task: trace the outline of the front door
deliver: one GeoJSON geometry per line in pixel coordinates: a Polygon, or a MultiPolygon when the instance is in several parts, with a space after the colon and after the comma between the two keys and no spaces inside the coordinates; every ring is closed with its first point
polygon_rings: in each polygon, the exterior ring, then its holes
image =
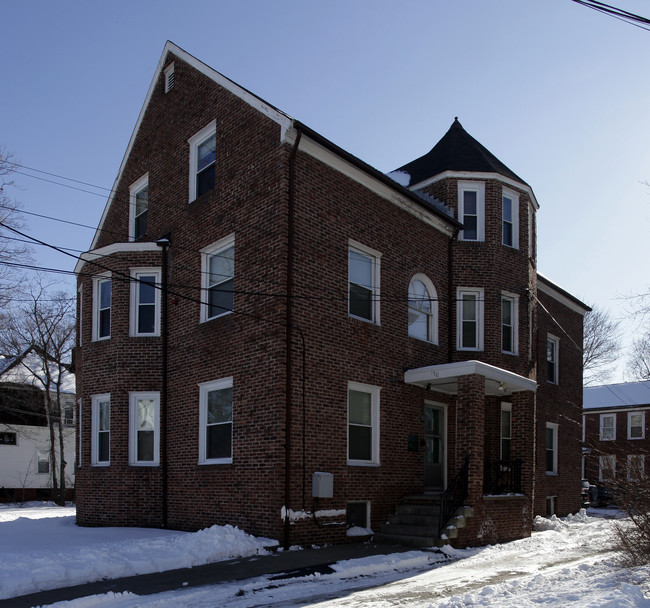
{"type": "Polygon", "coordinates": [[[445,430],[446,424],[444,407],[430,404],[425,404],[425,453],[424,476],[424,485],[425,491],[439,491],[445,489],[445,471],[446,467],[445,458],[445,430]]]}

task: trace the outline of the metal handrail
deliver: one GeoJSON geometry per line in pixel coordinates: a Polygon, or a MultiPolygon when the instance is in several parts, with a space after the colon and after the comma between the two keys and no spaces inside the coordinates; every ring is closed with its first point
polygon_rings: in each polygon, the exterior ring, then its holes
{"type": "Polygon", "coordinates": [[[502,460],[486,461],[484,467],[484,494],[496,495],[519,494],[522,492],[522,469],[523,463],[521,459],[515,460],[502,460]]]}
{"type": "Polygon", "coordinates": [[[469,455],[466,455],[462,467],[441,496],[438,536],[440,536],[444,527],[448,521],[456,511],[464,502],[468,492],[469,466],[469,455]]]}

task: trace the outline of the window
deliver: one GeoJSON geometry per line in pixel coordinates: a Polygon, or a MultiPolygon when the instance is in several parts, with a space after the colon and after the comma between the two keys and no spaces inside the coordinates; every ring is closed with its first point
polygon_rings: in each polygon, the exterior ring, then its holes
{"type": "Polygon", "coordinates": [[[502,195],[502,241],[503,245],[517,249],[519,248],[519,195],[513,191],[504,188],[502,195]]]}
{"type": "Polygon", "coordinates": [[[134,183],[130,188],[129,234],[129,240],[133,241],[144,235],[147,231],[148,199],[148,174],[147,174],[134,183]]]}
{"type": "Polygon", "coordinates": [[[370,505],[368,501],[355,501],[353,502],[348,502],[346,512],[346,527],[349,529],[354,527],[358,527],[368,529],[370,520],[369,513],[370,509],[370,505]]]}
{"type": "Polygon", "coordinates": [[[458,216],[464,227],[460,234],[460,239],[467,241],[485,241],[485,184],[481,182],[466,182],[460,181],[458,184],[459,208],[459,212],[458,216]]]}
{"type": "Polygon", "coordinates": [[[16,432],[8,432],[4,431],[0,433],[0,445],[9,445],[13,446],[17,445],[17,436],[16,432]]]}
{"type": "Polygon", "coordinates": [[[628,439],[645,439],[645,412],[628,412],[628,439]]]}
{"type": "Polygon", "coordinates": [[[93,303],[93,340],[101,340],[110,338],[111,322],[111,281],[110,276],[102,275],[102,276],[94,278],[93,283],[94,290],[93,303]]]}
{"type": "Polygon", "coordinates": [[[74,405],[70,404],[65,404],[62,409],[63,417],[63,422],[64,426],[70,427],[74,426],[74,405]]]}
{"type": "Polygon", "coordinates": [[[216,122],[215,120],[189,140],[190,150],[190,185],[189,202],[193,201],[214,188],[215,184],[216,148],[216,122]]]}
{"type": "Polygon", "coordinates": [[[512,415],[512,405],[509,403],[501,403],[501,451],[500,458],[504,461],[511,461],[511,437],[512,433],[511,429],[512,415]]]}
{"type": "Polygon", "coordinates": [[[558,470],[558,425],[553,423],[546,423],[546,470],[547,474],[557,474],[558,470]]]}
{"type": "Polygon", "coordinates": [[[616,414],[600,414],[600,441],[612,441],[616,439],[616,414]]]}
{"type": "Polygon", "coordinates": [[[130,392],[129,397],[129,415],[130,423],[129,446],[129,465],[147,465],[156,466],[159,462],[159,392],[130,392]]]}
{"type": "Polygon", "coordinates": [[[80,285],[78,289],[78,323],[77,342],[79,347],[83,346],[82,345],[83,329],[83,285],[80,285]]]}
{"type": "Polygon", "coordinates": [[[108,465],[110,461],[110,394],[93,396],[91,401],[92,427],[91,459],[92,465],[108,465]]]}
{"type": "Polygon", "coordinates": [[[234,296],[233,292],[234,282],[234,235],[230,235],[201,251],[202,261],[201,321],[203,322],[223,315],[232,312],[234,307],[234,296]]]}
{"type": "Polygon", "coordinates": [[[633,482],[638,482],[644,480],[645,476],[644,465],[645,456],[641,454],[627,455],[627,480],[633,482]]]}
{"type": "Polygon", "coordinates": [[[379,324],[379,292],[380,254],[358,243],[350,243],[348,255],[349,285],[349,315],[353,317],[379,324]]]}
{"type": "Polygon", "coordinates": [[[76,457],[77,467],[80,468],[82,467],[82,462],[83,446],[82,439],[84,431],[82,413],[83,412],[82,405],[82,399],[80,398],[77,402],[77,406],[79,429],[77,434],[78,446],[76,457]]]}
{"type": "Polygon", "coordinates": [[[484,312],[483,293],[483,289],[477,289],[459,288],[457,292],[457,348],[460,350],[473,350],[478,351],[483,350],[483,318],[484,312]]]}
{"type": "Polygon", "coordinates": [[[546,496],[546,517],[549,518],[554,515],[555,515],[556,511],[556,504],[557,496],[546,496]]]}
{"type": "Polygon", "coordinates": [[[37,450],[37,472],[40,474],[48,474],[50,471],[50,455],[49,450],[37,450]]]}
{"type": "Polygon", "coordinates": [[[528,243],[529,257],[532,261],[535,257],[534,242],[534,224],[535,212],[532,203],[528,206],[528,243]]]}
{"type": "Polygon", "coordinates": [[[232,463],[233,455],[233,378],[227,378],[220,380],[199,384],[200,394],[199,403],[200,407],[199,416],[200,429],[199,442],[199,464],[224,464],[232,463]]]}
{"type": "Polygon", "coordinates": [[[417,274],[411,281],[409,286],[408,317],[408,334],[413,337],[437,344],[438,340],[437,325],[438,310],[437,293],[434,286],[425,275],[417,274]]]}
{"type": "Polygon", "coordinates": [[[501,300],[501,318],[502,352],[518,355],[518,296],[502,295],[501,300]]]}
{"type": "Polygon", "coordinates": [[[174,64],[173,62],[167,66],[164,71],[164,90],[167,94],[173,87],[175,83],[175,77],[174,64]]]}
{"type": "Polygon", "coordinates": [[[554,384],[558,384],[558,357],[559,339],[550,335],[547,338],[547,381],[554,384]]]}
{"type": "Polygon", "coordinates": [[[599,481],[610,481],[615,479],[616,459],[615,455],[600,455],[599,458],[599,481]]]}
{"type": "Polygon", "coordinates": [[[348,386],[348,464],[355,465],[379,464],[379,387],[350,382],[348,386]]]}
{"type": "Polygon", "coordinates": [[[132,269],[131,276],[130,336],[160,336],[160,289],[161,273],[157,268],[150,269],[132,269]]]}

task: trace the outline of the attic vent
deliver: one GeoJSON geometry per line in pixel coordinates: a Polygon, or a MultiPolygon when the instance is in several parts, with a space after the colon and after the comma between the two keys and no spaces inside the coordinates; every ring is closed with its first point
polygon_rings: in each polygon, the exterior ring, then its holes
{"type": "Polygon", "coordinates": [[[173,88],[175,81],[174,63],[172,63],[164,70],[165,80],[165,93],[169,92],[173,88]]]}

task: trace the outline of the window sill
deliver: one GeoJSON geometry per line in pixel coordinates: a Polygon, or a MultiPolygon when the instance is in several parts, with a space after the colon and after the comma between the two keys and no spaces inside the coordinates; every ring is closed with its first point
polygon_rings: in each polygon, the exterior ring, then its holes
{"type": "Polygon", "coordinates": [[[559,477],[559,474],[557,472],[547,471],[546,470],[546,475],[548,476],[559,477]]]}
{"type": "Polygon", "coordinates": [[[208,323],[224,317],[226,317],[234,313],[234,311],[227,311],[217,316],[216,316],[208,318],[203,318],[200,320],[200,324],[208,323]]]}
{"type": "Polygon", "coordinates": [[[380,324],[374,320],[361,317],[348,313],[348,318],[363,322],[372,325],[379,326],[380,324]]]}
{"type": "Polygon", "coordinates": [[[233,458],[225,458],[223,459],[219,459],[202,461],[198,462],[198,467],[205,467],[214,466],[216,467],[222,465],[229,465],[233,464],[233,458]]]}
{"type": "Polygon", "coordinates": [[[108,463],[93,463],[90,465],[92,469],[93,468],[101,469],[103,468],[107,468],[110,466],[110,462],[108,463]]]}
{"type": "Polygon", "coordinates": [[[364,461],[352,460],[348,460],[347,463],[348,466],[369,467],[371,467],[369,468],[376,467],[375,468],[380,466],[380,462],[364,461]]]}
{"type": "Polygon", "coordinates": [[[158,462],[152,463],[148,463],[130,462],[129,465],[130,467],[143,468],[149,468],[149,469],[158,467],[160,466],[158,462]]]}

